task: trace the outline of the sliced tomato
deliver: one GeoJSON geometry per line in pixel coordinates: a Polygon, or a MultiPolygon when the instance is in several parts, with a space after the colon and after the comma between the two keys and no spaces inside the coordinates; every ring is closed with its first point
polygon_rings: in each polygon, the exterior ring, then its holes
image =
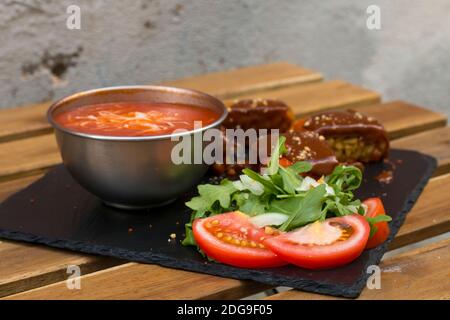
{"type": "Polygon", "coordinates": [[[262,242],[266,239],[274,236],[277,231],[273,229],[267,229],[266,233],[264,229],[258,228],[251,223],[248,216],[237,211],[218,215],[207,218],[195,220],[193,224],[193,231],[194,237],[198,245],[207,256],[219,262],[234,266],[246,268],[264,268],[285,265],[286,263],[275,254],[266,248],[262,242]]]}
{"type": "Polygon", "coordinates": [[[293,163],[288,159],[284,157],[281,157],[279,160],[279,164],[283,167],[288,167],[292,165],[293,163]]]}
{"type": "Polygon", "coordinates": [[[370,228],[368,223],[364,217],[357,214],[327,219],[322,222],[317,221],[311,224],[296,230],[265,240],[264,244],[281,258],[291,263],[304,268],[311,269],[323,269],[332,268],[347,264],[357,258],[363,251],[369,238],[370,228]]]}
{"type": "MultiPolygon", "coordinates": [[[[374,224],[374,227],[376,227],[376,231],[369,239],[366,246],[367,249],[373,248],[381,244],[386,241],[390,233],[390,229],[388,223],[385,221],[374,224]]],[[[372,218],[380,215],[386,215],[385,210],[382,202],[380,198],[369,198],[362,203],[368,207],[364,216],[372,218]]]]}

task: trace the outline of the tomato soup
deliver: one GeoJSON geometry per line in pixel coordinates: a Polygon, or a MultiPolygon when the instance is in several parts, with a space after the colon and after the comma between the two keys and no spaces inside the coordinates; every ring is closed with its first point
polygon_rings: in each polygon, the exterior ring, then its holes
{"type": "Polygon", "coordinates": [[[180,129],[193,130],[195,121],[201,122],[201,126],[209,125],[220,117],[217,113],[209,109],[196,106],[182,104],[160,103],[120,102],[110,103],[87,105],[63,111],[56,114],[54,118],[57,123],[64,127],[77,132],[100,135],[113,136],[148,136],[170,134],[175,130],[180,129]]]}

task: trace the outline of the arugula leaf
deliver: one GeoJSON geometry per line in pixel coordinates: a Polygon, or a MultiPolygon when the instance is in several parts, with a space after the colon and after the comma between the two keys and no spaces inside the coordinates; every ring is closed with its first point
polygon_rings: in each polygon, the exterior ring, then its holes
{"type": "Polygon", "coordinates": [[[322,206],[324,201],[324,197],[326,193],[326,186],[322,184],[310,190],[308,190],[304,198],[293,198],[283,201],[288,201],[293,199],[298,201],[299,207],[279,229],[283,231],[288,231],[292,229],[300,227],[314,221],[321,219],[324,215],[322,210],[322,206]]]}
{"type": "Polygon", "coordinates": [[[281,194],[285,193],[283,189],[276,185],[270,178],[266,178],[254,171],[250,169],[246,168],[247,169],[243,169],[243,173],[245,174],[254,180],[260,183],[265,187],[266,191],[266,192],[276,194],[283,193],[281,194]]]}
{"type": "Polygon", "coordinates": [[[185,237],[182,242],[182,245],[188,246],[189,245],[197,245],[194,238],[192,228],[192,224],[195,219],[197,219],[202,218],[206,216],[204,211],[196,211],[198,212],[194,212],[191,216],[190,222],[185,224],[185,237]]]}
{"type": "Polygon", "coordinates": [[[378,229],[375,225],[376,224],[380,222],[384,222],[384,221],[388,222],[392,220],[392,219],[390,216],[386,215],[377,215],[379,216],[371,217],[365,217],[369,224],[370,228],[370,233],[369,238],[372,238],[375,233],[376,233],[378,229]]]}
{"type": "Polygon", "coordinates": [[[336,187],[343,191],[349,191],[357,189],[360,185],[362,181],[362,175],[361,170],[354,166],[339,165],[335,167],[335,168],[331,174],[324,179],[328,184],[336,187]]]}
{"type": "Polygon", "coordinates": [[[287,169],[280,166],[279,169],[279,173],[282,179],[283,187],[284,190],[289,194],[295,194],[296,192],[296,188],[297,188],[301,185],[301,181],[298,174],[293,171],[287,169]]]}
{"type": "Polygon", "coordinates": [[[274,175],[278,173],[280,155],[284,153],[286,150],[284,144],[286,140],[285,136],[280,136],[278,141],[278,145],[276,146],[272,152],[271,157],[267,171],[267,173],[270,177],[270,175],[274,175]]]}
{"type": "Polygon", "coordinates": [[[301,208],[301,203],[303,199],[299,197],[289,197],[291,198],[273,200],[270,204],[269,208],[268,209],[269,212],[277,212],[292,216],[298,213],[298,212],[301,208]]]}
{"type": "Polygon", "coordinates": [[[265,198],[260,196],[255,195],[251,193],[235,193],[233,196],[233,200],[236,201],[236,204],[240,211],[247,214],[251,216],[259,215],[260,214],[265,213],[266,204],[267,202],[265,198]]]}
{"type": "Polygon", "coordinates": [[[389,222],[393,219],[390,216],[386,215],[378,215],[374,217],[366,217],[366,221],[367,220],[369,224],[375,224],[381,222],[389,222]]]}
{"type": "Polygon", "coordinates": [[[230,207],[231,201],[231,194],[237,190],[231,181],[224,179],[220,185],[215,185],[209,184],[199,185],[198,188],[199,196],[193,198],[188,202],[186,202],[186,206],[187,206],[195,211],[209,211],[214,205],[217,200],[222,208],[226,208],[230,207]]]}
{"type": "Polygon", "coordinates": [[[291,171],[297,174],[298,175],[302,173],[309,172],[312,168],[313,167],[311,163],[304,161],[300,162],[297,162],[288,167],[287,166],[287,170],[291,171]]]}

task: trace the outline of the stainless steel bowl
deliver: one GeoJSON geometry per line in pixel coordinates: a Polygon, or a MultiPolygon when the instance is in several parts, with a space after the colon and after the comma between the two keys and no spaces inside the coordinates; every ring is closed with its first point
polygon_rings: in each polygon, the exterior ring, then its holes
{"type": "MultiPolygon", "coordinates": [[[[137,209],[163,205],[170,202],[186,191],[194,187],[201,179],[209,166],[205,164],[174,164],[171,159],[171,150],[178,142],[170,140],[174,135],[147,136],[141,137],[124,137],[96,135],[83,133],[70,130],[59,125],[54,119],[54,115],[63,110],[91,104],[114,102],[153,102],[180,103],[208,108],[217,112],[219,116],[215,122],[199,129],[175,135],[184,136],[202,132],[211,128],[217,128],[227,116],[227,109],[221,101],[209,95],[193,90],[159,86],[129,86],[104,88],[78,93],[57,101],[49,109],[47,115],[49,121],[54,128],[58,144],[64,164],[78,183],[109,205],[124,209],[137,209]]],[[[205,145],[201,146],[202,152],[205,145]]]]}

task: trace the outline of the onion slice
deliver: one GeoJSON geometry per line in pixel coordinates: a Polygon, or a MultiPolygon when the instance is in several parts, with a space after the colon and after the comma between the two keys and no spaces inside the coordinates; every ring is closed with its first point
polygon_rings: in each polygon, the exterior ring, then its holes
{"type": "Polygon", "coordinates": [[[288,219],[288,215],[283,214],[279,213],[265,213],[250,218],[251,223],[258,227],[271,226],[278,226],[284,223],[288,219]]]}

